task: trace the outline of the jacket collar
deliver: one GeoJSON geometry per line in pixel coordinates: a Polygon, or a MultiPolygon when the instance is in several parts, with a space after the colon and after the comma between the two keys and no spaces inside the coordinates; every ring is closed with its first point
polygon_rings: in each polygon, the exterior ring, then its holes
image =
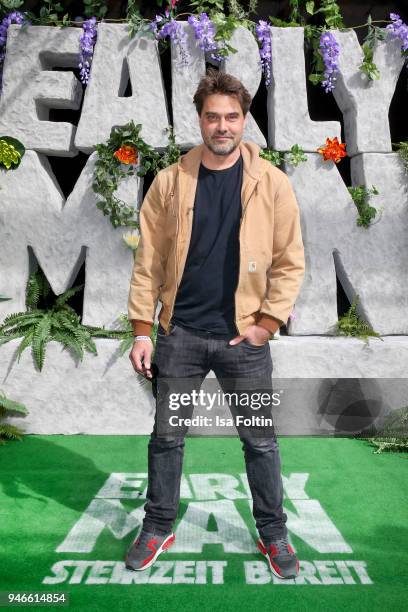
{"type": "MultiPolygon", "coordinates": [[[[194,208],[199,169],[205,144],[201,144],[192,148],[185,154],[180,157],[177,165],[180,200],[180,211],[186,211],[194,208]]],[[[244,212],[251,197],[261,177],[265,172],[265,164],[263,159],[259,157],[260,146],[250,141],[245,142],[241,141],[239,145],[243,160],[243,177],[241,189],[241,195],[242,211],[244,212]]],[[[180,213],[182,217],[184,213],[180,213]]]]}
{"type": "MultiPolygon", "coordinates": [[[[265,171],[265,168],[259,155],[260,148],[256,143],[249,141],[240,141],[239,146],[243,160],[243,167],[244,173],[248,175],[255,180],[259,180],[262,175],[265,171]]],[[[194,176],[198,176],[199,167],[201,162],[204,148],[204,144],[200,144],[192,148],[185,154],[181,156],[178,163],[179,169],[194,176]]]]}

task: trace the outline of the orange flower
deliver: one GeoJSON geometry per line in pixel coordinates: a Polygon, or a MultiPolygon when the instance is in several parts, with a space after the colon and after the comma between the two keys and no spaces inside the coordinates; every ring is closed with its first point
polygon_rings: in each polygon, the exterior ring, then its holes
{"type": "Polygon", "coordinates": [[[116,151],[112,154],[121,162],[125,164],[137,164],[138,157],[136,148],[132,146],[127,145],[123,145],[116,151]]]}
{"type": "Polygon", "coordinates": [[[316,152],[323,154],[324,161],[330,159],[336,163],[338,163],[343,156],[344,158],[347,154],[345,151],[346,143],[339,143],[337,137],[334,137],[334,139],[326,138],[326,145],[318,148],[316,152]]]}

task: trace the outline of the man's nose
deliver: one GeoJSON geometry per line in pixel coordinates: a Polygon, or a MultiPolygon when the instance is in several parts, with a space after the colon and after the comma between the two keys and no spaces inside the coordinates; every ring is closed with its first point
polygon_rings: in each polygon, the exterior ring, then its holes
{"type": "Polygon", "coordinates": [[[220,118],[218,124],[218,129],[220,132],[224,132],[227,131],[227,127],[226,123],[225,118],[220,118]]]}

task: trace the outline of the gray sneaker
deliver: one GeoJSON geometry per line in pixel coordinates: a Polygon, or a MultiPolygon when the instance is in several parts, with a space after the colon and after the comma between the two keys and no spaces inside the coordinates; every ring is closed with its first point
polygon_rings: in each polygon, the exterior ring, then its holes
{"type": "Polygon", "coordinates": [[[126,568],[133,570],[144,570],[150,567],[161,553],[165,551],[174,543],[175,539],[174,533],[162,535],[152,532],[145,531],[142,529],[136,539],[127,552],[125,559],[126,568]]]}
{"type": "Polygon", "coordinates": [[[292,547],[288,542],[287,538],[279,538],[265,544],[260,537],[258,540],[258,547],[262,553],[267,559],[271,570],[277,577],[286,579],[289,578],[295,578],[299,572],[299,562],[292,547]]]}

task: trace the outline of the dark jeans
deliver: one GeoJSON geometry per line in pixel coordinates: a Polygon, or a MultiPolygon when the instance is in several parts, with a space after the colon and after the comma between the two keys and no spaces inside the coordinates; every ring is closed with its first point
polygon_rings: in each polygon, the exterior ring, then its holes
{"type": "MultiPolygon", "coordinates": [[[[231,381],[244,377],[263,381],[263,389],[266,383],[271,391],[272,362],[269,343],[260,347],[250,344],[245,340],[234,346],[227,344],[233,336],[219,338],[205,333],[188,330],[184,327],[172,324],[170,334],[166,336],[163,327],[159,325],[155,352],[153,362],[158,366],[158,381],[160,389],[160,377],[168,379],[181,377],[184,381],[191,380],[191,389],[199,389],[209,370],[213,371],[224,393],[231,389],[231,381]]],[[[287,537],[286,521],[288,516],[283,512],[283,489],[279,448],[275,433],[267,437],[251,436],[237,428],[243,446],[247,476],[253,500],[253,514],[259,534],[265,542],[277,537],[287,537]]],[[[156,398],[156,410],[155,421],[148,447],[148,485],[143,528],[160,533],[171,533],[177,515],[180,496],[180,482],[182,473],[184,449],[184,435],[158,435],[157,426],[161,397],[160,392],[156,398]]],[[[233,409],[230,403],[231,414],[233,409]]]]}

